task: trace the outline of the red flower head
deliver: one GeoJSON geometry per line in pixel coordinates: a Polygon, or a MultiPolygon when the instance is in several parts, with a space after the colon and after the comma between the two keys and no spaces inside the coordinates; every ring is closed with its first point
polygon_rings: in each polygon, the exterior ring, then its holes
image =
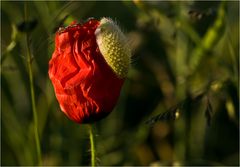
{"type": "Polygon", "coordinates": [[[87,123],[96,121],[108,115],[113,109],[117,102],[120,92],[122,86],[129,67],[130,57],[130,51],[126,44],[125,37],[116,25],[109,19],[104,18],[100,21],[92,19],[85,23],[72,25],[57,32],[55,39],[55,50],[49,63],[49,76],[54,87],[55,93],[61,109],[70,119],[78,123],[87,123]]]}

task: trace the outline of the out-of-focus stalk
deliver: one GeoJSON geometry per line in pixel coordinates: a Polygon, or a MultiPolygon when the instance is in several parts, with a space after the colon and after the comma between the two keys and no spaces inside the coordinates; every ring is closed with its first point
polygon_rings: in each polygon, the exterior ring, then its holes
{"type": "MultiPolygon", "coordinates": [[[[41,156],[41,150],[39,137],[38,128],[38,119],[36,107],[35,98],[34,87],[33,80],[32,63],[32,58],[29,43],[29,35],[27,31],[26,33],[26,41],[27,63],[29,74],[30,89],[31,95],[31,100],[34,123],[34,133],[36,145],[37,155],[38,161],[38,165],[42,166],[41,165],[42,163],[41,156]]],[[[24,11],[25,21],[27,21],[27,2],[25,2],[24,7],[24,11]]]]}

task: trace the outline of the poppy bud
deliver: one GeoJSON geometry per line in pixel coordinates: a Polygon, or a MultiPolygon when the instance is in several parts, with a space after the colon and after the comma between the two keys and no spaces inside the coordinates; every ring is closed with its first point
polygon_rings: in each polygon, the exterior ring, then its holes
{"type": "Polygon", "coordinates": [[[53,85],[55,93],[61,109],[70,119],[78,123],[90,123],[101,119],[108,115],[113,109],[117,102],[123,83],[128,71],[130,62],[130,50],[126,44],[126,40],[123,34],[115,23],[109,19],[104,18],[99,21],[92,19],[83,24],[75,24],[61,30],[56,33],[55,42],[55,50],[49,63],[49,69],[48,73],[53,85]]]}

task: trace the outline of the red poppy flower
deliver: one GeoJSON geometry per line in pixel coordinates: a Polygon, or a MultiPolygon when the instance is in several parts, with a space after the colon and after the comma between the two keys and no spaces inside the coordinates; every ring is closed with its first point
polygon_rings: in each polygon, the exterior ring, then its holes
{"type": "MultiPolygon", "coordinates": [[[[121,44],[122,34],[119,35],[118,29],[111,29],[113,22],[110,20],[105,18],[100,21],[92,19],[82,25],[80,24],[71,25],[68,27],[58,31],[55,38],[55,50],[49,63],[49,76],[52,82],[58,102],[62,111],[72,120],[78,123],[88,123],[99,120],[108,115],[113,109],[117,102],[124,79],[125,75],[120,75],[123,70],[119,66],[126,66],[128,69],[129,60],[124,59],[123,61],[111,61],[117,52],[111,53],[106,47],[110,49],[109,46],[120,44],[117,48],[125,48],[125,45],[121,44]],[[118,38],[111,39],[113,45],[103,46],[107,36],[103,33],[107,31],[110,32],[117,37],[121,36],[118,38]],[[120,73],[116,72],[114,65],[120,68],[117,68],[120,73]],[[96,36],[101,38],[97,41],[96,36]],[[104,55],[100,51],[102,48],[104,55]],[[99,48],[98,43],[102,46],[99,48]],[[110,29],[109,27],[106,23],[110,25],[110,29]],[[109,64],[108,62],[114,62],[109,64]]],[[[130,52],[125,54],[128,58],[130,52]]]]}

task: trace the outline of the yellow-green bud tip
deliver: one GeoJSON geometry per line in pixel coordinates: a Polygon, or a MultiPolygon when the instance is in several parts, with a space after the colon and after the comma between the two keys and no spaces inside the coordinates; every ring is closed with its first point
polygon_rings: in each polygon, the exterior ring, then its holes
{"type": "Polygon", "coordinates": [[[130,65],[131,51],[127,43],[127,40],[125,36],[118,26],[110,19],[108,18],[103,18],[100,20],[100,24],[98,27],[95,32],[96,37],[96,41],[98,45],[100,51],[104,58],[107,63],[116,74],[118,76],[121,78],[125,78],[127,75],[130,65]]]}

